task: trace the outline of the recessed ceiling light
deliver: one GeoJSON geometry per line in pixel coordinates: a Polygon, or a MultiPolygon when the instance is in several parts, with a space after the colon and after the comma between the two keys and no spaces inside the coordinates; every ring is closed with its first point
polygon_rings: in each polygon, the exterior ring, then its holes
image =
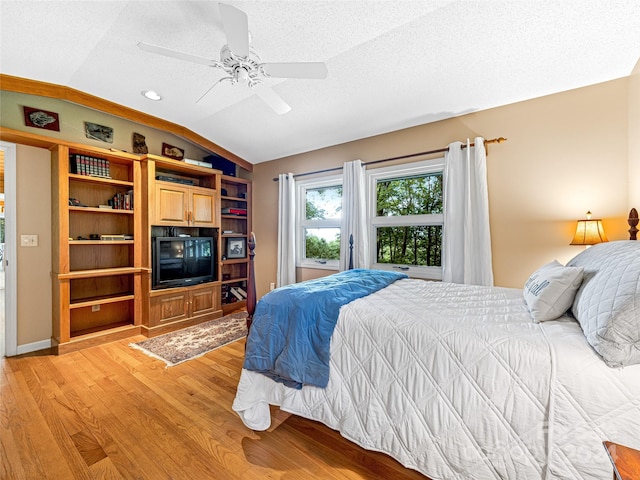
{"type": "Polygon", "coordinates": [[[158,93],[152,90],[145,90],[140,93],[148,99],[152,100],[157,101],[161,100],[162,98],[158,93]]]}

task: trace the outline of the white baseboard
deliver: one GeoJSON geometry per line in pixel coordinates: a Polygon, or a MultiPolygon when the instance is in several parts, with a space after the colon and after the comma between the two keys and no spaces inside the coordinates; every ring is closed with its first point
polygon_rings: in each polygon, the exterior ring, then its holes
{"type": "Polygon", "coordinates": [[[19,355],[45,349],[51,348],[52,344],[51,339],[47,339],[49,340],[44,340],[27,344],[22,345],[18,345],[16,351],[16,355],[19,355]]]}

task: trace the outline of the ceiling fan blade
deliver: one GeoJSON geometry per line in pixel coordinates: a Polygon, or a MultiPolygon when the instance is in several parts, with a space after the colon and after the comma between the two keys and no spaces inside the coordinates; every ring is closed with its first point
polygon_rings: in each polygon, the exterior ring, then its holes
{"type": "Polygon", "coordinates": [[[141,50],[156,54],[191,62],[214,67],[221,66],[218,61],[198,56],[188,54],[157,46],[149,44],[140,41],[137,45],[141,50]]]}
{"type": "Polygon", "coordinates": [[[294,62],[292,63],[267,63],[262,65],[264,71],[268,76],[282,78],[296,78],[319,79],[326,79],[328,72],[325,62],[294,62]]]}
{"type": "Polygon", "coordinates": [[[249,54],[249,40],[248,19],[247,14],[232,6],[221,3],[219,5],[223,25],[227,41],[227,45],[233,54],[239,57],[247,57],[249,54]]]}
{"type": "Polygon", "coordinates": [[[261,83],[252,87],[252,90],[270,107],[277,113],[281,115],[289,112],[291,108],[272,88],[265,84],[261,83]]]}

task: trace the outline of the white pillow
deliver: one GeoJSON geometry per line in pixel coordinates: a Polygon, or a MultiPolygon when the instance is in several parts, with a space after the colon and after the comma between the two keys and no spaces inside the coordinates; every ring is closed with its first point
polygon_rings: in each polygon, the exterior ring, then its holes
{"type": "Polygon", "coordinates": [[[525,284],[523,294],[529,310],[535,322],[541,322],[555,319],[563,315],[572,305],[575,295],[583,280],[583,267],[565,267],[555,260],[539,268],[539,269],[531,275],[525,284]]]}
{"type": "Polygon", "coordinates": [[[597,244],[579,254],[570,261],[567,265],[584,268],[584,281],[576,294],[572,309],[572,313],[579,322],[588,341],[610,367],[619,367],[640,363],[640,241],[630,241],[626,240],[597,244]]]}

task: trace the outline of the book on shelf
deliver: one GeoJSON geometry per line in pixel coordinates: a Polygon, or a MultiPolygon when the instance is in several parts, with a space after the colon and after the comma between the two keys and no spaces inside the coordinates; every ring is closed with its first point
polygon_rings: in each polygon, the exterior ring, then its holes
{"type": "Polygon", "coordinates": [[[110,165],[109,160],[103,158],[80,154],[69,154],[70,166],[70,172],[74,174],[89,176],[94,176],[104,178],[110,178],[110,165]]]}
{"type": "Polygon", "coordinates": [[[100,240],[105,241],[121,241],[126,239],[124,234],[103,234],[101,235],[100,236],[100,240]]]}
{"type": "Polygon", "coordinates": [[[246,297],[246,295],[244,296],[240,293],[238,287],[231,287],[230,290],[231,293],[236,297],[238,301],[241,301],[245,299],[246,297]]]}
{"type": "Polygon", "coordinates": [[[226,208],[222,208],[221,212],[222,214],[237,215],[247,215],[247,209],[228,207],[224,207],[226,208]]]}
{"type": "Polygon", "coordinates": [[[128,210],[133,210],[134,206],[134,195],[133,190],[130,190],[125,193],[117,193],[107,202],[113,209],[128,210]]]}

